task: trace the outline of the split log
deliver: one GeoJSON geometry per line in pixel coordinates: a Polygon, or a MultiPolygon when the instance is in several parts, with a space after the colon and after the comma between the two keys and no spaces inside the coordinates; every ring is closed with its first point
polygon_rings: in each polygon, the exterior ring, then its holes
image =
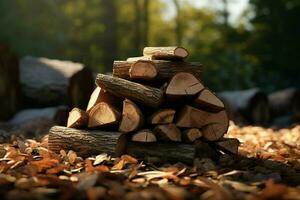
{"type": "Polygon", "coordinates": [[[143,126],[144,122],[144,117],[141,111],[135,103],[128,99],[124,99],[123,104],[122,119],[119,127],[119,131],[125,133],[131,132],[136,130],[143,126]]]}
{"type": "Polygon", "coordinates": [[[22,100],[21,101],[20,85],[19,78],[18,57],[11,51],[9,47],[4,45],[0,44],[0,78],[1,82],[0,87],[0,97],[2,100],[0,106],[0,121],[5,120],[7,120],[13,116],[21,106],[22,100]]]}
{"type": "Polygon", "coordinates": [[[119,111],[115,108],[109,104],[105,102],[101,102],[97,104],[90,110],[89,114],[88,127],[91,128],[104,127],[108,127],[114,125],[118,125],[119,121],[120,121],[121,115],[119,111]]]}
{"type": "Polygon", "coordinates": [[[193,74],[185,72],[181,72],[176,74],[171,78],[171,79],[166,89],[166,93],[167,97],[171,99],[174,98],[191,96],[195,95],[205,88],[204,87],[200,82],[193,74]]]}
{"type": "Polygon", "coordinates": [[[110,104],[118,108],[120,108],[122,103],[121,104],[122,100],[120,98],[113,95],[103,89],[99,88],[101,87],[96,87],[90,97],[86,111],[88,112],[97,104],[101,102],[105,102],[110,104]]]}
{"type": "Polygon", "coordinates": [[[195,142],[195,141],[203,136],[202,132],[200,132],[202,131],[196,128],[191,128],[186,130],[185,129],[182,133],[182,136],[183,140],[187,143],[191,143],[195,142]]]}
{"type": "Polygon", "coordinates": [[[173,109],[161,109],[157,111],[150,116],[149,120],[148,120],[150,124],[168,124],[173,122],[175,114],[176,111],[173,109]]]}
{"type": "Polygon", "coordinates": [[[75,63],[68,61],[50,60],[52,59],[42,58],[26,57],[20,60],[20,80],[22,87],[22,92],[24,99],[24,103],[26,107],[41,107],[54,106],[66,103],[71,107],[77,107],[84,110],[89,100],[88,98],[92,91],[94,86],[93,77],[91,71],[79,63],[75,63]]]}
{"type": "Polygon", "coordinates": [[[294,88],[288,88],[283,90],[282,90],[272,93],[268,95],[269,102],[271,113],[272,116],[277,117],[290,115],[293,119],[298,120],[300,120],[300,92],[298,89],[294,88]]]}
{"type": "Polygon", "coordinates": [[[156,60],[181,60],[187,57],[189,54],[187,50],[181,47],[177,47],[176,46],[172,47],[145,47],[143,51],[143,55],[146,56],[151,56],[151,59],[156,60]]]}
{"type": "Polygon", "coordinates": [[[176,124],[178,127],[187,128],[200,128],[204,138],[210,141],[214,141],[219,139],[220,138],[227,132],[229,124],[229,121],[227,116],[226,111],[221,111],[217,113],[211,113],[206,111],[200,110],[188,105],[187,105],[183,107],[183,108],[179,113],[177,117],[176,124]]]}
{"type": "Polygon", "coordinates": [[[158,138],[159,140],[164,141],[169,141],[180,142],[181,140],[181,133],[180,131],[175,124],[164,124],[162,125],[157,125],[153,130],[155,134],[158,138]]]}
{"type": "Polygon", "coordinates": [[[130,99],[134,101],[136,101],[146,105],[150,107],[159,107],[162,102],[163,96],[163,92],[159,89],[147,86],[145,86],[141,84],[133,82],[123,79],[106,75],[100,74],[98,74],[96,80],[97,85],[114,95],[130,99]]]}
{"type": "Polygon", "coordinates": [[[73,108],[69,113],[67,124],[67,127],[74,128],[79,128],[86,127],[88,123],[88,114],[84,111],[78,108],[73,108]]]}
{"type": "Polygon", "coordinates": [[[217,148],[225,152],[226,153],[234,154],[237,155],[238,153],[238,148],[240,143],[238,139],[234,138],[222,138],[222,139],[216,142],[215,141],[216,148],[217,148]]]}
{"type": "Polygon", "coordinates": [[[258,89],[248,89],[250,90],[229,91],[218,93],[218,95],[225,104],[229,114],[230,118],[236,123],[240,125],[254,124],[257,125],[268,125],[270,118],[269,104],[268,99],[266,94],[258,89]]]}
{"type": "Polygon", "coordinates": [[[204,91],[203,89],[195,100],[194,99],[193,106],[194,106],[200,109],[212,112],[218,112],[222,110],[224,110],[224,103],[213,93],[209,90],[208,89],[204,89],[204,91]]]}
{"type": "MultiPolygon", "coordinates": [[[[163,162],[182,162],[190,164],[192,163],[195,154],[195,150],[193,146],[184,144],[172,143],[165,143],[151,142],[147,143],[139,142],[133,142],[129,140],[124,141],[123,148],[123,152],[120,152],[116,155],[115,150],[119,144],[120,140],[119,139],[120,133],[116,132],[94,131],[90,131],[80,130],[58,126],[55,126],[50,129],[49,133],[48,144],[49,149],[57,153],[59,153],[61,149],[70,150],[77,152],[79,156],[86,157],[93,155],[97,155],[101,153],[107,153],[113,156],[117,156],[125,154],[129,154],[139,159],[147,160],[147,158],[159,158],[163,162]]],[[[123,133],[123,135],[126,140],[126,137],[123,133]]]]}
{"type": "Polygon", "coordinates": [[[151,142],[156,142],[157,140],[156,136],[155,136],[151,130],[147,129],[144,129],[132,135],[131,141],[138,142],[142,142],[146,143],[151,142]]]}
{"type": "Polygon", "coordinates": [[[196,148],[196,152],[195,153],[196,157],[201,158],[208,158],[217,161],[219,158],[221,154],[221,153],[216,150],[213,146],[208,143],[204,142],[200,140],[196,140],[194,144],[196,148]]]}
{"type": "Polygon", "coordinates": [[[113,68],[113,76],[126,79],[128,80],[133,79],[133,77],[137,80],[142,80],[163,81],[167,81],[177,73],[180,72],[190,72],[196,77],[200,79],[201,75],[202,65],[198,63],[189,63],[180,61],[173,62],[175,61],[155,60],[138,60],[136,61],[114,61],[113,68]],[[153,70],[151,70],[147,71],[146,76],[144,73],[144,77],[140,77],[134,76],[129,73],[130,69],[138,69],[140,68],[145,69],[149,68],[153,70]],[[156,76],[154,76],[155,72],[152,71],[155,71],[156,68],[156,76]]]}

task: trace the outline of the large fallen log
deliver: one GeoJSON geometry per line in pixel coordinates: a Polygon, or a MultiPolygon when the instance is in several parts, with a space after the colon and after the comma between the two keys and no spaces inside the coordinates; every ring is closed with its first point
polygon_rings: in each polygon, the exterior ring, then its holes
{"type": "Polygon", "coordinates": [[[230,118],[238,124],[243,125],[253,124],[256,125],[268,125],[270,119],[270,115],[268,99],[267,95],[263,92],[256,88],[254,89],[235,91],[227,91],[218,93],[218,97],[224,102],[226,106],[225,106],[229,114],[230,118]]]}
{"type": "Polygon", "coordinates": [[[130,80],[130,79],[139,80],[167,81],[177,73],[180,72],[190,72],[196,77],[200,79],[202,69],[202,65],[198,63],[189,63],[180,61],[180,62],[169,61],[161,60],[139,60],[135,62],[129,61],[114,61],[113,68],[113,76],[130,80]],[[138,76],[137,71],[143,71],[143,76],[138,76]],[[153,69],[148,71],[147,69],[153,69]]]}
{"type": "Polygon", "coordinates": [[[102,74],[98,74],[96,80],[96,84],[100,87],[113,94],[114,95],[121,97],[130,99],[151,107],[157,107],[161,105],[163,98],[163,93],[160,89],[143,85],[138,83],[133,82],[123,79],[106,75],[102,74]]]}
{"type": "Polygon", "coordinates": [[[1,112],[0,113],[0,121],[9,119],[16,112],[20,106],[21,101],[20,94],[19,72],[18,65],[18,59],[16,55],[6,46],[0,44],[0,82],[1,80],[0,87],[0,96],[1,100],[0,107],[1,112]]]}
{"type": "Polygon", "coordinates": [[[277,117],[289,115],[291,115],[293,119],[298,120],[300,120],[300,91],[296,88],[289,88],[282,90],[272,93],[268,95],[269,103],[272,116],[277,117]]]}
{"type": "Polygon", "coordinates": [[[174,143],[165,143],[151,142],[147,143],[141,142],[133,142],[128,139],[127,135],[123,135],[119,139],[120,133],[118,132],[92,131],[80,130],[59,126],[55,126],[50,129],[49,133],[48,144],[49,149],[55,152],[59,153],[61,149],[77,151],[78,155],[85,157],[102,153],[107,153],[115,156],[119,156],[122,154],[129,154],[138,158],[145,160],[153,158],[157,158],[161,161],[179,162],[192,163],[194,157],[195,151],[194,146],[190,145],[174,143]]]}
{"type": "Polygon", "coordinates": [[[75,63],[68,61],[53,60],[45,58],[28,57],[23,58],[20,62],[20,80],[22,87],[22,94],[24,98],[24,103],[26,107],[41,107],[54,106],[62,104],[67,104],[71,107],[77,107],[81,109],[85,109],[89,99],[89,97],[94,87],[93,77],[91,72],[83,65],[79,63],[75,63]]]}

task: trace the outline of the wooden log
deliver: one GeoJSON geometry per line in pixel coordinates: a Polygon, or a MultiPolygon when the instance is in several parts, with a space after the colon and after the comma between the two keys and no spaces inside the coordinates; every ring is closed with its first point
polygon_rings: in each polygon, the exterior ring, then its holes
{"type": "Polygon", "coordinates": [[[140,56],[136,57],[132,57],[126,59],[128,60],[125,61],[131,62],[135,62],[141,60],[152,60],[152,56],[140,56]]]}
{"type": "Polygon", "coordinates": [[[96,87],[90,97],[86,111],[86,112],[90,112],[91,109],[97,104],[101,102],[105,102],[110,104],[118,108],[120,108],[122,104],[122,99],[113,95],[110,93],[99,87],[96,87]]]}
{"type": "Polygon", "coordinates": [[[0,44],[0,82],[1,80],[0,89],[0,97],[2,100],[0,106],[0,121],[5,120],[7,120],[13,116],[21,106],[22,102],[20,89],[19,74],[19,67],[18,69],[19,62],[18,57],[12,52],[8,46],[0,44]]]}
{"type": "MultiPolygon", "coordinates": [[[[202,65],[198,63],[190,63],[179,61],[173,62],[175,61],[155,60],[138,60],[136,61],[114,61],[113,68],[113,76],[126,79],[128,80],[132,79],[129,72],[131,67],[132,68],[143,68],[145,69],[149,67],[150,68],[156,68],[157,73],[155,77],[152,75],[148,75],[146,80],[159,81],[167,81],[177,73],[180,72],[190,72],[196,77],[200,79],[201,77],[202,65]]],[[[137,80],[141,80],[136,77],[135,78],[137,80]]]]}
{"type": "Polygon", "coordinates": [[[156,142],[157,140],[156,136],[155,136],[151,130],[147,129],[143,129],[132,135],[131,141],[138,142],[142,142],[146,143],[151,142],[156,142]]]}
{"type": "Polygon", "coordinates": [[[220,138],[227,132],[229,124],[229,121],[227,116],[226,111],[221,111],[217,113],[211,113],[206,111],[200,110],[188,105],[187,105],[183,107],[183,108],[179,113],[177,117],[176,124],[178,127],[187,128],[200,128],[204,138],[210,141],[214,141],[219,139],[220,138]]]}
{"type": "Polygon", "coordinates": [[[88,118],[89,120],[88,114],[84,111],[78,108],[73,108],[69,113],[67,124],[67,127],[74,128],[79,128],[86,127],[88,123],[88,118]]]}
{"type": "Polygon", "coordinates": [[[125,133],[131,132],[135,131],[143,126],[144,122],[144,117],[141,111],[135,103],[128,99],[125,99],[123,102],[122,120],[121,120],[119,128],[119,131],[125,133]]]}
{"type": "Polygon", "coordinates": [[[240,125],[247,125],[251,124],[256,125],[268,125],[270,120],[270,115],[269,104],[268,99],[266,94],[258,89],[254,88],[254,89],[234,91],[227,91],[218,93],[218,97],[224,102],[227,110],[231,119],[236,123],[240,125]]]}
{"type": "Polygon", "coordinates": [[[119,111],[115,108],[109,104],[105,102],[101,102],[97,104],[90,110],[89,114],[88,127],[91,128],[103,127],[107,127],[115,125],[117,126],[120,121],[121,117],[121,115],[119,111]]]}
{"type": "Polygon", "coordinates": [[[271,116],[276,117],[285,116],[289,115],[293,117],[292,118],[296,120],[300,120],[300,91],[296,88],[288,88],[286,89],[274,92],[268,95],[269,103],[271,112],[271,116]]]}
{"type": "MultiPolygon", "coordinates": [[[[57,153],[59,153],[61,149],[70,150],[77,152],[79,156],[86,157],[93,155],[97,155],[101,153],[107,153],[113,156],[117,155],[116,154],[115,149],[121,143],[119,139],[120,133],[118,132],[92,131],[81,130],[70,128],[63,127],[59,126],[55,126],[50,129],[49,133],[48,144],[49,149],[57,153]]],[[[119,152],[118,155],[125,154],[129,154],[139,159],[147,160],[147,158],[153,158],[151,157],[159,158],[163,162],[182,162],[190,164],[192,163],[195,154],[195,150],[193,146],[189,145],[174,143],[165,143],[151,142],[147,143],[139,142],[133,142],[127,139],[127,137],[123,134],[125,141],[123,140],[122,148],[123,152],[119,152]]]]}
{"type": "Polygon", "coordinates": [[[68,61],[62,61],[43,58],[28,57],[23,58],[20,62],[20,80],[22,87],[23,102],[25,107],[44,107],[60,105],[65,103],[69,105],[69,107],[77,107],[81,109],[85,109],[89,99],[88,98],[92,91],[94,86],[93,77],[91,71],[89,70],[83,65],[79,63],[75,63],[68,61]]]}
{"type": "Polygon", "coordinates": [[[118,96],[130,99],[141,103],[150,107],[157,107],[161,105],[163,97],[163,92],[159,89],[147,86],[145,86],[141,84],[133,82],[123,79],[106,75],[100,74],[98,74],[96,80],[97,85],[109,92],[117,96],[118,96]]]}
{"type": "Polygon", "coordinates": [[[130,79],[137,80],[148,80],[146,81],[152,80],[156,78],[158,74],[158,70],[154,65],[150,64],[147,63],[149,62],[143,61],[137,61],[137,62],[132,64],[129,70],[129,73],[130,79]],[[143,63],[141,64],[135,64],[137,63],[143,63]]]}
{"type": "Polygon", "coordinates": [[[152,56],[152,59],[159,60],[181,60],[187,57],[189,54],[187,50],[181,47],[177,47],[176,46],[172,47],[145,47],[143,51],[143,55],[146,56],[152,56]]]}
{"type": "Polygon", "coordinates": [[[179,72],[172,77],[166,89],[166,96],[171,99],[172,98],[184,97],[196,95],[198,93],[202,90],[204,89],[204,87],[201,83],[193,74],[186,72],[179,72]]]}
{"type": "Polygon", "coordinates": [[[151,115],[148,120],[150,124],[169,124],[173,122],[175,114],[176,111],[173,109],[160,109],[151,115]]]}
{"type": "Polygon", "coordinates": [[[203,136],[202,132],[200,132],[202,131],[196,128],[191,128],[186,130],[185,129],[182,133],[182,136],[183,140],[187,143],[191,143],[195,142],[195,141],[203,136]]]}
{"type": "Polygon", "coordinates": [[[216,148],[221,150],[225,152],[226,153],[233,154],[237,155],[238,153],[238,148],[240,143],[238,139],[234,138],[222,138],[222,139],[216,142],[215,141],[216,148]]]}
{"type": "Polygon", "coordinates": [[[194,106],[197,108],[208,111],[213,112],[218,112],[225,109],[224,104],[216,95],[209,90],[208,89],[204,89],[199,93],[198,97],[194,100],[193,105],[194,106]]]}
{"type": "Polygon", "coordinates": [[[164,141],[169,141],[180,142],[181,140],[181,131],[177,128],[175,124],[164,124],[162,125],[157,125],[153,130],[153,131],[158,138],[159,140],[164,141]]]}

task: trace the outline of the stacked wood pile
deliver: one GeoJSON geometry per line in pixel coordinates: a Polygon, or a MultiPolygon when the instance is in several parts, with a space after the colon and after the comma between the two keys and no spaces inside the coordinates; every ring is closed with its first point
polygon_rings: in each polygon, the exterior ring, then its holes
{"type": "Polygon", "coordinates": [[[158,158],[170,161],[179,161],[188,162],[192,160],[194,156],[204,158],[208,157],[213,159],[224,153],[237,154],[239,143],[237,139],[223,137],[228,128],[229,120],[222,101],[201,82],[201,65],[197,63],[188,63],[183,60],[189,55],[186,49],[179,47],[146,47],[143,52],[144,56],[126,59],[128,61],[115,61],[113,65],[113,76],[98,74],[96,80],[97,87],[92,94],[86,110],[74,108],[69,114],[67,127],[53,127],[50,131],[48,145],[51,150],[58,152],[62,149],[70,149],[76,151],[83,156],[104,152],[119,155],[126,153],[133,155],[139,158],[158,158]]]}

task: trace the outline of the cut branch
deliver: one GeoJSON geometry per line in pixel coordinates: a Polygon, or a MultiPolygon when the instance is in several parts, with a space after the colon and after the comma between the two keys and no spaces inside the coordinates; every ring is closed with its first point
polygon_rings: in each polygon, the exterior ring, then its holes
{"type": "Polygon", "coordinates": [[[179,129],[177,128],[175,124],[166,124],[162,125],[159,125],[154,128],[154,132],[158,138],[159,140],[164,141],[171,141],[180,142],[181,140],[181,133],[179,129]]]}
{"type": "Polygon", "coordinates": [[[97,77],[96,81],[97,85],[111,93],[117,96],[118,96],[130,99],[134,101],[136,101],[146,105],[150,107],[159,107],[162,102],[163,96],[163,92],[159,89],[132,82],[127,80],[115,77],[107,76],[109,75],[98,74],[97,77]]]}
{"type": "Polygon", "coordinates": [[[208,89],[204,89],[204,91],[203,89],[195,100],[194,99],[193,105],[198,108],[212,112],[218,112],[224,109],[224,105],[222,101],[214,94],[209,90],[208,89]]]}
{"type": "Polygon", "coordinates": [[[182,136],[184,141],[188,143],[192,143],[203,136],[202,132],[199,129],[195,128],[192,128],[188,129],[184,131],[183,130],[182,136]]]}
{"type": "Polygon", "coordinates": [[[135,142],[155,142],[157,141],[156,137],[151,130],[147,129],[143,129],[136,133],[132,136],[131,140],[135,142]]]}
{"type": "Polygon", "coordinates": [[[146,56],[152,56],[152,59],[159,60],[180,60],[186,58],[189,54],[187,50],[181,47],[176,47],[145,47],[143,51],[143,55],[146,56]]]}
{"type": "Polygon", "coordinates": [[[152,115],[149,119],[149,123],[152,124],[168,124],[173,122],[174,116],[176,111],[173,109],[161,109],[157,111],[153,114],[152,115]]]}

